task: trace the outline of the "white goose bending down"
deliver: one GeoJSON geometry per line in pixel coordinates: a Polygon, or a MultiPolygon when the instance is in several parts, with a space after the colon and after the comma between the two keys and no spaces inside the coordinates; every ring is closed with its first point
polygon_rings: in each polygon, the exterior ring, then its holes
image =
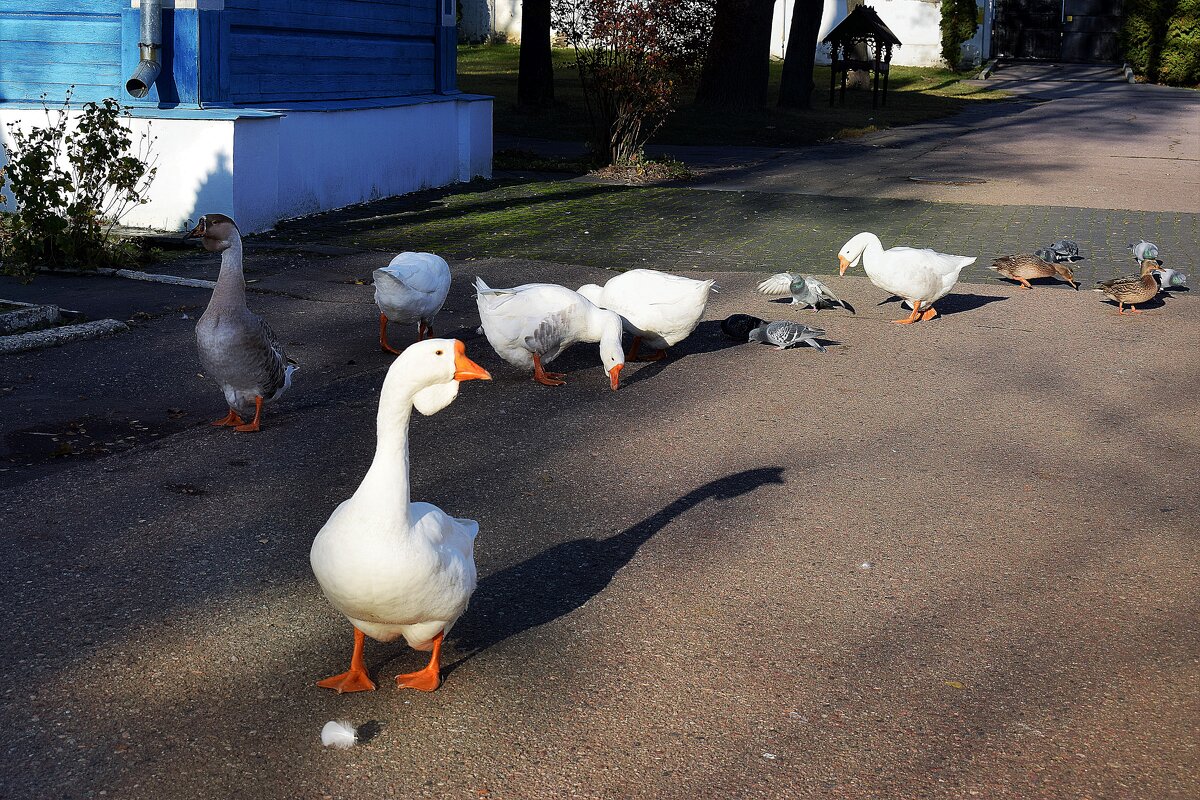
{"type": "Polygon", "coordinates": [[[227,416],[211,424],[215,426],[234,426],[237,432],[259,431],[263,403],[275,400],[289,388],[292,374],[298,367],[286,354],[274,333],[264,319],[247,308],[242,259],[242,242],[238,228],[232,219],[222,214],[213,213],[201,217],[197,225],[184,239],[200,238],[206,251],[221,253],[221,269],[210,301],[195,330],[200,361],[206,374],[221,388],[229,408],[227,416]],[[253,420],[248,423],[243,419],[253,414],[253,420]]]}
{"type": "Polygon", "coordinates": [[[919,320],[931,320],[938,314],[932,304],[950,292],[957,280],[962,269],[975,262],[976,258],[939,253],[931,249],[896,247],[884,250],[879,238],[874,233],[862,232],[850,239],[839,252],[840,274],[861,261],[864,269],[873,284],[911,303],[913,310],[909,318],[893,321],[898,324],[910,324],[919,320]]]}
{"type": "Polygon", "coordinates": [[[545,372],[544,365],[554,360],[570,345],[577,342],[598,342],[601,358],[613,391],[619,388],[619,374],[625,362],[622,346],[622,320],[616,312],[600,308],[578,293],[559,285],[547,284],[529,284],[507,289],[491,289],[482,279],[476,277],[477,303],[485,336],[499,355],[513,366],[534,369],[534,380],[549,386],[563,385],[564,374],[545,372]]]}
{"type": "Polygon", "coordinates": [[[314,539],[310,553],[310,565],[327,599],[354,625],[354,647],[349,670],[316,684],[342,693],[375,689],[362,661],[366,635],[386,643],[403,637],[412,648],[433,652],[425,669],[396,676],[398,687],[432,691],[440,685],[440,650],[444,637],[465,609],[477,583],[473,547],[479,524],[471,520],[452,518],[432,504],[409,501],[408,428],[413,406],[427,416],[442,410],[456,398],[461,380],[490,379],[489,373],[466,357],[464,345],[459,340],[431,339],[410,345],[390,366],[382,388],[377,418],[377,448],[373,461],[357,491],[338,506],[314,539]]]}
{"type": "Polygon", "coordinates": [[[613,311],[621,316],[625,328],[634,338],[625,359],[631,361],[637,359],[639,347],[643,342],[657,351],[645,360],[655,361],[664,357],[667,348],[685,339],[697,326],[705,310],[709,294],[716,283],[712,280],[698,280],[648,269],[635,269],[614,276],[602,287],[593,283],[581,286],[577,292],[599,307],[613,311]]]}
{"type": "Polygon", "coordinates": [[[386,330],[389,322],[418,324],[418,341],[433,335],[432,320],[444,305],[451,283],[451,274],[447,262],[437,255],[424,252],[401,252],[388,265],[374,270],[375,301],[380,311],[380,347],[385,351],[398,354],[388,343],[386,330]]]}

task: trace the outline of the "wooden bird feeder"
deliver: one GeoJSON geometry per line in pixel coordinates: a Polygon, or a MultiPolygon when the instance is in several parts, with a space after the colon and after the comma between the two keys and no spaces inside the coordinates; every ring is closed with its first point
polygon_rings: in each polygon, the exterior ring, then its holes
{"type": "Polygon", "coordinates": [[[883,87],[882,103],[886,104],[888,77],[893,47],[901,46],[901,42],[882,20],[872,7],[863,5],[857,7],[822,40],[831,45],[830,106],[834,106],[834,96],[837,77],[841,76],[840,102],[844,105],[847,79],[850,70],[860,70],[874,72],[872,106],[877,107],[880,102],[879,95],[881,74],[883,87]]]}

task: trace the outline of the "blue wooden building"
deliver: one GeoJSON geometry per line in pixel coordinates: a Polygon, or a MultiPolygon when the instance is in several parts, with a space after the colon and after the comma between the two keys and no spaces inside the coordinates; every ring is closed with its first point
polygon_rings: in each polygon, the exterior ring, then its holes
{"type": "Polygon", "coordinates": [[[160,169],[148,203],[127,222],[177,229],[207,210],[231,214],[246,231],[268,228],[277,220],[491,173],[491,100],[457,91],[455,0],[4,0],[0,7],[0,122],[31,120],[43,94],[52,106],[73,86],[76,102],[114,97],[134,109],[136,127],[150,126],[160,169]]]}

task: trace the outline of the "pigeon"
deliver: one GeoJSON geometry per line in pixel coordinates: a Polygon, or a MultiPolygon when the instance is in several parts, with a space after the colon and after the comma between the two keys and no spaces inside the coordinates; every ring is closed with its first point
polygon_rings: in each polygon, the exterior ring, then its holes
{"type": "Polygon", "coordinates": [[[824,330],[792,321],[777,321],[758,326],[749,332],[749,341],[756,341],[775,345],[778,350],[784,350],[796,345],[805,344],[825,353],[826,348],[818,342],[816,338],[825,336],[824,330]]]}
{"type": "Polygon", "coordinates": [[[748,342],[750,331],[758,326],[767,324],[767,321],[747,314],[733,314],[720,323],[721,330],[730,338],[743,343],[748,342]]]}
{"type": "Polygon", "coordinates": [[[1136,243],[1131,243],[1127,246],[1133,254],[1134,259],[1140,263],[1147,259],[1156,259],[1159,253],[1159,249],[1157,245],[1146,241],[1143,239],[1136,243]]]}
{"type": "Polygon", "coordinates": [[[819,311],[823,304],[829,307],[840,306],[854,314],[853,306],[839,298],[826,286],[814,277],[792,272],[785,272],[773,275],[759,283],[758,289],[761,293],[769,295],[779,295],[791,292],[791,304],[802,304],[819,311]]]}
{"type": "Polygon", "coordinates": [[[1060,239],[1045,249],[1051,253],[1053,257],[1043,259],[1053,263],[1070,263],[1085,259],[1080,253],[1079,246],[1075,241],[1066,239],[1060,239]]]}
{"type": "Polygon", "coordinates": [[[1161,288],[1165,290],[1187,286],[1188,275],[1173,269],[1164,268],[1153,270],[1153,274],[1157,277],[1161,288]]]}

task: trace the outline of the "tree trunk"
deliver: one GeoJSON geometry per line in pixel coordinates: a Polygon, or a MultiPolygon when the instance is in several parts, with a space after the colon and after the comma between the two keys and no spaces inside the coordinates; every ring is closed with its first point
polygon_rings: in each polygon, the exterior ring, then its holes
{"type": "Polygon", "coordinates": [[[775,0],[717,0],[712,35],[696,95],[697,105],[739,109],[764,107],[768,101],[771,25],[775,0]]]}
{"type": "Polygon", "coordinates": [[[795,0],[781,78],[779,98],[779,106],[806,109],[811,108],[811,97],[814,87],[813,80],[815,53],[824,6],[823,0],[795,0]]]}
{"type": "Polygon", "coordinates": [[[521,38],[519,60],[517,99],[518,107],[525,109],[538,109],[550,106],[554,99],[552,56],[550,39],[551,21],[550,0],[522,0],[521,38]]]}

